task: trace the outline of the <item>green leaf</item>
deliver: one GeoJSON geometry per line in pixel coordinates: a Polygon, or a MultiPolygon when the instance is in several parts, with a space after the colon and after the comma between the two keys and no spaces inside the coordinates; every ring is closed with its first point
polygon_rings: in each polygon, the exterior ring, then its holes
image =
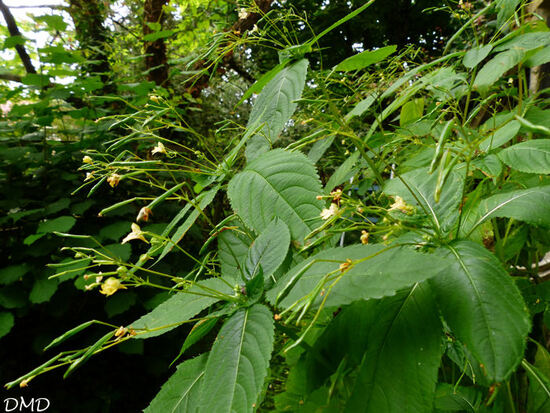
{"type": "Polygon", "coordinates": [[[252,412],[258,407],[260,402],[259,397],[262,391],[267,373],[273,345],[274,330],[272,313],[264,306],[256,303],[253,307],[238,309],[225,323],[220,331],[209,355],[203,380],[200,402],[199,412],[212,413],[237,412],[241,413],[252,412]]]}
{"type": "Polygon", "coordinates": [[[479,406],[483,400],[483,396],[480,390],[473,387],[457,386],[445,383],[439,383],[436,389],[436,393],[434,403],[436,409],[446,411],[465,411],[469,413],[476,413],[479,406]]]}
{"type": "Polygon", "coordinates": [[[37,234],[32,234],[28,236],[23,240],[23,244],[29,246],[31,245],[36,241],[40,239],[46,235],[46,233],[39,233],[37,234]]]}
{"type": "Polygon", "coordinates": [[[38,22],[41,21],[45,23],[51,29],[62,32],[66,29],[68,25],[64,22],[63,17],[64,16],[58,15],[42,15],[44,16],[40,16],[34,17],[34,20],[38,22]]]}
{"type": "Polygon", "coordinates": [[[468,51],[465,55],[463,59],[463,65],[467,68],[471,69],[475,67],[485,59],[489,54],[494,46],[490,45],[482,45],[468,51]]]}
{"type": "Polygon", "coordinates": [[[523,172],[539,174],[550,174],[550,139],[539,139],[522,142],[507,148],[498,154],[499,158],[505,163],[512,168],[523,172]]]}
{"type": "Polygon", "coordinates": [[[498,9],[497,22],[497,28],[501,28],[504,23],[513,16],[518,5],[520,4],[521,0],[497,0],[496,4],[498,9]]]}
{"type": "Polygon", "coordinates": [[[57,280],[53,279],[38,279],[35,281],[29,296],[29,301],[35,304],[46,302],[51,298],[58,288],[58,284],[57,280]]]}
{"type": "Polygon", "coordinates": [[[44,220],[46,221],[40,223],[37,230],[37,233],[50,233],[55,231],[60,232],[67,232],[73,227],[76,222],[75,218],[71,216],[63,216],[54,219],[48,220],[44,220]]]}
{"type": "Polygon", "coordinates": [[[409,412],[433,412],[433,403],[439,365],[443,349],[441,344],[442,328],[431,292],[427,285],[417,284],[410,291],[402,292],[394,296],[378,301],[370,301],[364,304],[365,309],[369,314],[369,321],[360,327],[368,330],[367,348],[355,384],[345,411],[349,412],[396,413],[402,412],[404,405],[409,412]]]}
{"type": "Polygon", "coordinates": [[[428,168],[419,168],[403,174],[399,177],[387,181],[384,187],[384,192],[389,195],[399,196],[405,200],[407,204],[413,205],[419,210],[424,212],[429,218],[436,230],[445,232],[450,230],[458,217],[458,209],[461,199],[463,184],[462,174],[454,171],[450,172],[448,177],[442,187],[439,202],[436,202],[434,197],[437,185],[438,177],[437,173],[429,174],[428,168]]]}
{"type": "Polygon", "coordinates": [[[0,312],[0,338],[8,334],[14,325],[14,319],[13,315],[9,312],[0,312]]]}
{"type": "Polygon", "coordinates": [[[182,346],[178,355],[175,360],[170,364],[172,364],[184,354],[187,349],[188,349],[196,343],[212,330],[218,322],[219,318],[215,317],[200,320],[195,324],[187,336],[182,346]]]}
{"type": "Polygon", "coordinates": [[[371,93],[364,99],[355,105],[355,106],[351,111],[346,114],[345,119],[347,121],[355,116],[360,116],[368,110],[372,105],[372,104],[376,102],[379,96],[377,93],[371,93]]]}
{"type": "Polygon", "coordinates": [[[251,137],[247,145],[246,152],[246,156],[249,161],[269,150],[271,144],[277,140],[285,125],[291,118],[297,107],[296,99],[300,99],[305,83],[308,65],[308,59],[302,59],[283,69],[265,85],[258,97],[250,114],[247,129],[261,129],[251,137]]]}
{"type": "Polygon", "coordinates": [[[233,293],[229,287],[222,281],[216,278],[198,282],[186,292],[179,292],[159,305],[154,310],[135,321],[129,326],[138,332],[135,338],[145,339],[161,335],[177,327],[211,305],[221,300],[218,298],[196,294],[210,294],[203,287],[229,294],[233,293]],[[138,330],[146,330],[143,333],[138,330]]]}
{"type": "Polygon", "coordinates": [[[480,142],[479,147],[481,150],[487,152],[491,150],[502,146],[507,143],[515,137],[519,131],[521,127],[520,121],[514,120],[509,122],[508,122],[502,126],[484,140],[480,142]]]}
{"type": "Polygon", "coordinates": [[[153,42],[157,40],[167,38],[172,36],[175,32],[172,30],[163,30],[161,31],[155,32],[148,34],[143,37],[143,41],[149,42],[153,42]]]}
{"type": "Polygon", "coordinates": [[[336,170],[330,178],[325,186],[325,192],[329,193],[337,186],[348,180],[358,159],[359,159],[360,153],[359,151],[355,151],[352,155],[347,158],[336,170]]]}
{"type": "Polygon", "coordinates": [[[315,168],[309,159],[299,152],[291,152],[280,149],[276,149],[263,154],[247,165],[243,171],[233,177],[228,186],[228,196],[235,212],[241,217],[245,224],[258,233],[262,232],[276,216],[288,225],[293,240],[303,241],[306,236],[314,229],[321,224],[320,215],[323,203],[315,198],[323,192],[315,168]]]}
{"type": "Polygon", "coordinates": [[[495,217],[501,217],[512,218],[534,224],[539,225],[550,226],[550,215],[544,208],[540,208],[540,205],[548,205],[550,202],[550,186],[541,186],[527,189],[507,192],[494,195],[481,201],[477,214],[478,218],[472,228],[474,228],[489,219],[495,217]]]}
{"type": "Polygon", "coordinates": [[[31,268],[28,264],[24,263],[23,264],[13,265],[0,269],[0,285],[7,285],[19,280],[22,276],[26,274],[31,268]]]}
{"type": "Polygon", "coordinates": [[[279,64],[272,69],[267,72],[263,75],[245,92],[239,101],[236,106],[239,106],[242,102],[250,97],[255,93],[259,93],[270,80],[274,77],[287,65],[288,61],[279,64]]]}
{"type": "Polygon", "coordinates": [[[513,49],[525,51],[525,52],[531,50],[544,46],[548,45],[550,42],[550,32],[546,31],[541,31],[537,32],[531,32],[522,34],[514,37],[509,40],[502,43],[495,47],[495,51],[501,51],[513,49]]]}
{"type": "Polygon", "coordinates": [[[14,36],[11,36],[6,38],[3,45],[3,49],[10,48],[20,45],[24,45],[26,40],[22,36],[18,35],[14,36]]]}
{"type": "Polygon", "coordinates": [[[206,353],[195,358],[185,361],[177,366],[177,370],[162,387],[151,403],[143,412],[147,413],[167,412],[176,413],[194,412],[198,405],[201,386],[208,354],[206,353]]]}
{"type": "Polygon", "coordinates": [[[260,234],[250,246],[245,263],[245,275],[247,280],[254,278],[261,270],[263,274],[264,280],[273,275],[285,259],[290,243],[290,233],[286,224],[278,218],[275,218],[260,234]]]}
{"type": "Polygon", "coordinates": [[[22,83],[29,86],[35,86],[41,88],[46,86],[50,83],[49,78],[49,76],[40,74],[30,73],[29,73],[22,78],[22,83]]]}
{"type": "Polygon", "coordinates": [[[528,375],[529,380],[527,413],[542,413],[550,411],[550,355],[546,349],[537,342],[537,350],[534,366],[524,360],[522,364],[528,375]]]}
{"type": "Polygon", "coordinates": [[[404,104],[401,109],[400,116],[400,126],[402,127],[415,121],[421,118],[423,114],[424,106],[424,98],[419,98],[410,101],[404,104]]]}
{"type": "Polygon", "coordinates": [[[525,62],[525,66],[529,67],[530,68],[542,65],[547,63],[550,62],[550,46],[546,46],[540,50],[529,56],[525,62]]]}
{"type": "Polygon", "coordinates": [[[391,45],[372,51],[365,51],[350,57],[341,62],[332,69],[335,71],[350,71],[359,70],[381,61],[385,59],[396,51],[397,46],[391,45]]]}
{"type": "Polygon", "coordinates": [[[437,277],[431,278],[431,284],[436,294],[441,311],[452,332],[461,341],[483,366],[483,370],[490,381],[502,381],[509,377],[521,360],[525,349],[525,341],[530,328],[530,324],[526,306],[518,289],[495,256],[478,244],[468,241],[459,241],[440,251],[451,267],[437,277]]]}
{"type": "Polygon", "coordinates": [[[252,239],[247,233],[246,229],[242,228],[238,220],[233,220],[228,223],[229,228],[222,231],[218,237],[218,257],[221,267],[221,274],[223,278],[231,279],[237,282],[244,276],[244,265],[252,239]]]}
{"type": "Polygon", "coordinates": [[[136,294],[130,291],[126,292],[125,291],[117,294],[109,298],[104,308],[109,318],[111,318],[119,314],[123,313],[133,306],[136,302],[137,298],[136,294]]]}
{"type": "Polygon", "coordinates": [[[334,248],[325,250],[300,263],[284,275],[273,289],[266,294],[268,299],[273,305],[279,301],[278,307],[287,308],[303,297],[317,290],[312,307],[316,308],[325,297],[327,307],[341,306],[357,300],[365,300],[394,295],[397,291],[434,276],[446,270],[447,265],[443,260],[433,254],[426,254],[409,247],[390,247],[380,244],[371,244],[367,245],[355,245],[342,248],[334,248]],[[349,269],[344,272],[340,271],[341,264],[350,263],[349,269]],[[328,297],[319,293],[324,288],[328,297]],[[331,280],[326,281],[327,275],[332,275],[331,280]],[[334,286],[329,290],[330,285],[334,286]]]}
{"type": "Polygon", "coordinates": [[[507,72],[521,62],[525,55],[524,51],[517,49],[511,49],[498,54],[484,65],[477,75],[474,83],[474,87],[483,92],[507,72]]]}

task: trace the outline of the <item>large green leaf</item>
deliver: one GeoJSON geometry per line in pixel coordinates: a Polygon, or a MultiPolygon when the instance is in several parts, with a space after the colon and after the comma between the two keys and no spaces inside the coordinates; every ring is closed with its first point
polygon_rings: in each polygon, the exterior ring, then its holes
{"type": "Polygon", "coordinates": [[[462,232],[467,234],[471,230],[487,220],[494,217],[501,217],[512,218],[534,224],[541,225],[550,226],[550,214],[540,205],[548,205],[550,202],[550,186],[543,186],[497,194],[485,199],[480,202],[474,217],[468,220],[471,224],[465,224],[461,230],[462,232]]]}
{"type": "Polygon", "coordinates": [[[177,370],[162,387],[151,403],[144,411],[146,413],[156,413],[160,412],[181,413],[193,412],[198,405],[198,401],[208,354],[203,354],[198,357],[185,361],[177,366],[177,370]]]}
{"type": "Polygon", "coordinates": [[[530,32],[519,35],[512,38],[498,45],[495,49],[495,51],[500,51],[512,49],[517,49],[527,51],[535,49],[550,44],[550,32],[546,31],[540,31],[538,32],[530,32]]]}
{"type": "Polygon", "coordinates": [[[500,53],[485,64],[479,72],[474,82],[474,87],[481,91],[485,91],[490,86],[494,83],[506,72],[514,67],[521,62],[525,55],[525,52],[520,49],[511,49],[500,53]]]}
{"type": "Polygon", "coordinates": [[[498,155],[502,161],[512,168],[523,172],[541,174],[550,174],[550,139],[538,139],[519,143],[505,149],[501,152],[498,155]]]}
{"type": "Polygon", "coordinates": [[[56,231],[59,232],[67,232],[73,227],[76,222],[76,218],[69,216],[64,216],[53,219],[42,221],[39,225],[36,233],[48,233],[56,231]]]}
{"type": "Polygon", "coordinates": [[[463,59],[463,65],[468,68],[473,68],[486,58],[491,51],[494,46],[490,45],[482,45],[468,51],[465,55],[463,59]]]}
{"type": "Polygon", "coordinates": [[[488,379],[492,381],[503,381],[513,372],[522,358],[530,325],[527,308],[518,289],[495,256],[478,244],[468,241],[461,241],[441,250],[441,254],[451,266],[444,273],[431,279],[431,283],[437,296],[440,309],[451,330],[457,337],[480,362],[488,379]]]}
{"type": "Polygon", "coordinates": [[[14,324],[14,318],[11,312],[0,312],[0,338],[4,336],[9,333],[14,324]]]}
{"type": "Polygon", "coordinates": [[[498,11],[497,20],[497,27],[499,28],[509,19],[513,16],[518,5],[520,4],[521,0],[497,0],[496,3],[498,11]]]}
{"type": "Polygon", "coordinates": [[[370,319],[359,327],[367,330],[368,337],[366,351],[349,401],[346,407],[346,412],[401,413],[406,405],[406,412],[432,412],[438,370],[443,349],[441,343],[442,328],[431,292],[427,285],[417,284],[409,291],[402,292],[394,296],[378,301],[369,301],[363,305],[370,319]]]}
{"type": "Polygon", "coordinates": [[[177,293],[173,296],[159,305],[149,313],[143,316],[134,322],[129,326],[139,333],[135,338],[145,339],[161,335],[177,327],[211,305],[220,300],[211,296],[197,295],[210,293],[203,288],[219,291],[230,295],[232,292],[225,282],[219,279],[215,278],[199,282],[193,286],[186,292],[177,293]],[[143,334],[140,330],[146,330],[143,334]]]}
{"type": "Polygon", "coordinates": [[[265,279],[271,276],[279,267],[283,262],[287,254],[290,243],[290,233],[285,223],[276,217],[264,230],[250,246],[245,263],[245,275],[248,279],[252,279],[261,270],[265,279]]]}
{"type": "Polygon", "coordinates": [[[305,84],[308,65],[308,59],[302,59],[283,69],[272,79],[264,86],[255,103],[250,115],[247,128],[260,128],[258,132],[251,137],[247,145],[246,152],[247,159],[251,160],[263,153],[269,150],[272,143],[276,140],[286,124],[293,114],[297,106],[296,100],[300,98],[305,84]]]}
{"type": "Polygon", "coordinates": [[[202,386],[200,405],[198,412],[211,413],[237,412],[242,413],[254,411],[259,405],[259,399],[267,373],[273,347],[274,326],[272,313],[264,306],[259,303],[251,307],[240,309],[226,321],[219,333],[210,353],[207,363],[202,386]]]}
{"type": "Polygon", "coordinates": [[[479,148],[486,152],[499,147],[505,144],[514,138],[520,130],[521,126],[520,121],[514,120],[505,124],[492,133],[486,138],[480,142],[479,148]]]}
{"type": "Polygon", "coordinates": [[[381,61],[396,51],[397,46],[391,45],[372,51],[365,51],[350,57],[341,62],[335,66],[333,70],[338,71],[348,71],[359,70],[381,61]]]}
{"type": "Polygon", "coordinates": [[[258,233],[262,232],[276,216],[288,225],[293,239],[303,242],[305,236],[321,224],[320,215],[323,203],[315,198],[323,192],[314,166],[308,158],[299,152],[293,152],[277,149],[265,153],[257,158],[231,180],[228,186],[228,195],[234,210],[241,217],[245,224],[258,233]]]}
{"type": "Polygon", "coordinates": [[[389,195],[397,195],[403,198],[407,203],[415,206],[422,211],[425,212],[432,222],[433,226],[439,231],[449,231],[458,217],[458,209],[461,199],[463,184],[462,174],[451,170],[446,181],[442,187],[439,202],[435,201],[435,194],[438,178],[438,173],[429,174],[427,168],[419,168],[403,174],[400,177],[387,181],[384,187],[384,192],[389,195]]]}
{"type": "Polygon", "coordinates": [[[323,251],[298,264],[280,279],[275,287],[267,293],[268,300],[274,304],[280,299],[278,305],[282,308],[288,307],[323,284],[315,298],[314,307],[319,305],[324,296],[319,293],[322,288],[328,287],[337,280],[326,298],[326,306],[338,306],[350,303],[357,300],[363,300],[393,295],[399,290],[407,287],[445,271],[448,265],[443,260],[433,254],[421,253],[410,247],[390,247],[380,244],[356,245],[341,248],[334,248],[323,251]],[[344,272],[339,271],[342,265],[350,264],[350,268],[344,272]],[[330,273],[330,280],[326,279],[330,273]]]}
{"type": "Polygon", "coordinates": [[[220,263],[222,277],[236,281],[240,281],[244,275],[244,264],[247,257],[248,251],[253,239],[241,225],[237,218],[227,223],[227,229],[223,230],[218,236],[218,256],[220,263]]]}

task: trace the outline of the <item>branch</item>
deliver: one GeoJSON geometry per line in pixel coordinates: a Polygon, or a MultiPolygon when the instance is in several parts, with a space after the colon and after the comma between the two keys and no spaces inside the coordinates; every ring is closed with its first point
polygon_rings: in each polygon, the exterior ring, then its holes
{"type": "Polygon", "coordinates": [[[59,5],[23,5],[21,6],[10,6],[10,8],[15,9],[24,9],[28,8],[32,9],[37,8],[47,8],[64,10],[65,8],[65,6],[59,5]]]}
{"type": "MultiPolygon", "coordinates": [[[[22,36],[18,28],[15,20],[11,12],[7,6],[0,0],[0,11],[3,15],[6,22],[7,27],[11,36],[22,36]]],[[[31,59],[23,45],[18,44],[15,47],[18,54],[24,66],[27,73],[37,74],[37,73],[32,63],[31,59]]]]}
{"type": "Polygon", "coordinates": [[[18,75],[6,73],[0,73],[0,80],[5,80],[17,82],[22,83],[22,77],[18,75]]]}

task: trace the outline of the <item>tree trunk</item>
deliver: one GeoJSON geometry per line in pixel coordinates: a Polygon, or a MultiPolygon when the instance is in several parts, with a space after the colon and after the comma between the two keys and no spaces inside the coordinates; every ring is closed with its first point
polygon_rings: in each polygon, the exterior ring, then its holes
{"type": "Polygon", "coordinates": [[[103,93],[107,94],[115,92],[114,85],[111,78],[111,70],[107,48],[109,37],[110,37],[104,25],[105,9],[104,2],[96,0],[69,0],[69,12],[75,25],[76,33],[76,37],[79,42],[81,50],[86,51],[86,56],[89,62],[86,66],[86,72],[91,75],[99,75],[103,85],[103,93]]]}
{"type": "MultiPolygon", "coordinates": [[[[163,38],[152,41],[144,41],[145,60],[145,64],[148,80],[154,82],[160,86],[167,86],[168,82],[168,69],[166,51],[166,46],[163,38]]],[[[144,6],[144,17],[143,34],[147,35],[154,32],[147,23],[158,23],[162,27],[165,17],[163,10],[163,6],[168,4],[168,0],[146,0],[144,6]]]]}

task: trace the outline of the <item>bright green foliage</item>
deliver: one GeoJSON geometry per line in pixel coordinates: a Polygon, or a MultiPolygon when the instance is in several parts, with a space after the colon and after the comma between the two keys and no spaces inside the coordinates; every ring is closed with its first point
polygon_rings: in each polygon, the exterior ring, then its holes
{"type": "Polygon", "coordinates": [[[263,305],[257,304],[251,307],[240,309],[228,319],[220,331],[209,355],[205,370],[198,412],[252,412],[258,407],[259,397],[266,376],[273,345],[273,317],[270,311],[263,305]]]}
{"type": "Polygon", "coordinates": [[[218,242],[218,253],[221,269],[221,275],[227,279],[232,279],[236,281],[242,279],[244,274],[245,262],[250,246],[253,241],[244,228],[238,226],[236,220],[228,223],[228,227],[217,236],[218,242]]]}
{"type": "Polygon", "coordinates": [[[309,63],[307,59],[302,59],[283,69],[264,86],[250,114],[247,128],[255,133],[247,144],[246,155],[248,159],[252,160],[268,150],[278,138],[285,125],[291,118],[297,107],[296,100],[300,98],[305,84],[307,69],[309,63]]]}
{"type": "Polygon", "coordinates": [[[487,57],[493,48],[493,46],[489,44],[490,45],[482,45],[468,51],[464,56],[463,60],[463,64],[465,67],[470,69],[475,67],[487,57]]]}
{"type": "Polygon", "coordinates": [[[314,167],[304,155],[294,152],[289,152],[278,149],[263,154],[248,164],[244,170],[238,174],[229,182],[228,195],[234,210],[250,228],[257,232],[262,232],[276,216],[288,225],[293,240],[303,242],[304,238],[315,228],[319,225],[322,203],[314,198],[323,192],[314,167]]]}
{"type": "Polygon", "coordinates": [[[525,361],[523,366],[527,373],[529,380],[528,407],[526,411],[539,413],[546,412],[550,407],[550,355],[544,347],[538,344],[534,366],[525,361]]]}
{"type": "Polygon", "coordinates": [[[485,91],[501,77],[506,72],[514,67],[522,61],[525,56],[525,52],[519,49],[510,49],[498,54],[484,65],[479,72],[474,82],[474,87],[481,91],[485,91]]]}
{"type": "Polygon", "coordinates": [[[438,304],[447,323],[458,339],[462,341],[483,366],[484,374],[492,381],[501,381],[506,379],[518,365],[523,355],[527,333],[530,329],[528,312],[518,289],[506,273],[500,262],[489,252],[477,244],[467,241],[462,241],[448,246],[448,251],[441,251],[442,255],[451,266],[447,271],[431,280],[431,284],[437,296],[438,304]]]}
{"type": "Polygon", "coordinates": [[[199,401],[201,386],[203,381],[204,371],[209,354],[205,353],[195,358],[187,360],[177,366],[177,370],[164,385],[148,407],[143,411],[146,413],[153,413],[165,411],[173,413],[182,413],[195,411],[199,401]]]}
{"type": "Polygon", "coordinates": [[[499,153],[499,158],[510,167],[523,172],[539,174],[550,174],[550,139],[538,139],[540,140],[523,142],[509,147],[499,153]]]}
{"type": "Polygon", "coordinates": [[[404,406],[411,412],[431,412],[442,348],[440,337],[441,325],[437,316],[435,304],[430,289],[425,284],[416,284],[412,289],[383,300],[367,302],[363,309],[368,317],[363,328],[367,329],[367,343],[365,355],[359,368],[357,379],[345,411],[350,412],[402,412],[404,406]],[[398,391],[407,388],[407,392],[398,391]]]}
{"type": "Polygon", "coordinates": [[[346,59],[334,67],[334,71],[348,71],[359,70],[367,67],[371,65],[379,62],[385,59],[396,51],[396,46],[388,46],[372,51],[365,51],[346,59]]]}

